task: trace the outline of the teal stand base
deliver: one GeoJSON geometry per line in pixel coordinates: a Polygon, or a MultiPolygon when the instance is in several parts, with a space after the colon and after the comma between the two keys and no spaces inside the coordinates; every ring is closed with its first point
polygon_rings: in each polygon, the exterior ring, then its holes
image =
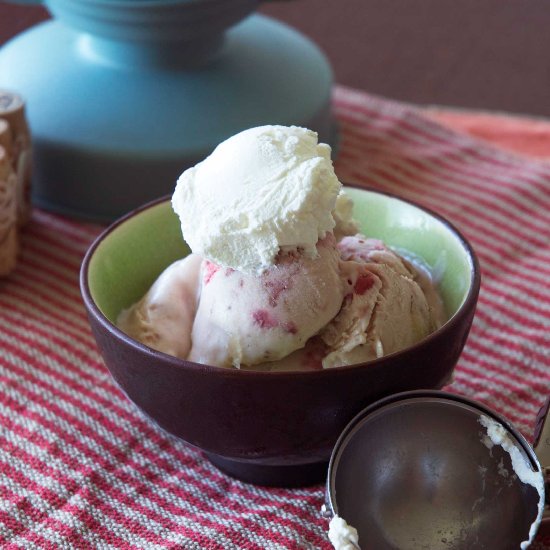
{"type": "Polygon", "coordinates": [[[329,64],[316,46],[296,31],[267,17],[252,15],[225,33],[224,41],[212,59],[197,61],[201,55],[170,42],[152,48],[139,42],[124,43],[79,32],[55,20],[41,24],[18,36],[0,49],[0,87],[18,92],[26,101],[34,148],[33,200],[35,204],[68,215],[99,221],[109,221],[153,198],[172,192],[177,178],[182,171],[207,156],[219,142],[245,128],[266,124],[299,125],[316,130],[323,141],[334,144],[334,132],[330,110],[332,76],[329,64]]]}

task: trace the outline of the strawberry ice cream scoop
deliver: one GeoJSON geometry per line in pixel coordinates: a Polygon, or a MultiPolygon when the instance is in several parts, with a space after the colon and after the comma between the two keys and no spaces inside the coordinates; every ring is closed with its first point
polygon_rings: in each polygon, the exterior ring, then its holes
{"type": "Polygon", "coordinates": [[[329,235],[317,244],[318,257],[313,259],[298,252],[279,255],[275,264],[258,276],[250,275],[228,268],[224,268],[205,260],[202,265],[201,294],[192,332],[192,346],[188,359],[197,362],[220,366],[248,366],[278,360],[304,347],[309,338],[318,333],[339,311],[344,297],[344,286],[339,273],[339,256],[333,235],[329,235]]]}
{"type": "Polygon", "coordinates": [[[384,245],[381,241],[358,235],[344,238],[337,244],[342,261],[341,268],[349,287],[340,312],[322,331],[321,338],[329,350],[321,362],[325,368],[358,363],[375,359],[398,351],[416,343],[440,326],[443,315],[441,302],[429,300],[438,296],[435,292],[427,292],[434,287],[428,277],[384,245]]]}

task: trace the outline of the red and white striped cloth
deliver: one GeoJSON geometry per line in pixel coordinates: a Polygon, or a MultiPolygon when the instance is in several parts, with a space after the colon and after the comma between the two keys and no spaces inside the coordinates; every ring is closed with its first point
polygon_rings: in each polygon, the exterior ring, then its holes
{"type": "MultiPolygon", "coordinates": [[[[85,250],[101,228],[78,223],[37,210],[23,236],[23,251],[17,271],[7,280],[0,281],[0,547],[5,548],[81,548],[288,549],[331,548],[326,535],[327,521],[319,515],[324,495],[322,486],[292,490],[259,488],[236,481],[219,472],[203,456],[149,423],[118,389],[103,364],[89,330],[78,287],[78,270],[85,250]]],[[[342,181],[362,183],[403,195],[438,211],[460,227],[478,251],[483,271],[482,289],[473,329],[450,390],[478,399],[510,418],[529,438],[538,408],[550,391],[550,163],[508,154],[440,126],[415,108],[339,87],[333,101],[342,132],[336,169],[342,181]]]]}

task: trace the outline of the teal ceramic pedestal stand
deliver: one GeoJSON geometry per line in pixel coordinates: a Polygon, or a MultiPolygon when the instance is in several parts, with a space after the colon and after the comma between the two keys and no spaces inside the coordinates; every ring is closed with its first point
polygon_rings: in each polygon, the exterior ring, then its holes
{"type": "Polygon", "coordinates": [[[245,128],[265,124],[302,125],[318,131],[322,141],[333,142],[330,109],[331,69],[318,48],[296,31],[269,18],[253,14],[225,32],[225,28],[246,15],[257,4],[248,0],[50,0],[47,6],[57,19],[38,25],[13,39],[0,50],[0,88],[13,89],[25,98],[34,147],[33,197],[35,204],[62,213],[97,220],[110,220],[149,200],[172,191],[179,173],[208,155],[219,142],[245,128]]]}

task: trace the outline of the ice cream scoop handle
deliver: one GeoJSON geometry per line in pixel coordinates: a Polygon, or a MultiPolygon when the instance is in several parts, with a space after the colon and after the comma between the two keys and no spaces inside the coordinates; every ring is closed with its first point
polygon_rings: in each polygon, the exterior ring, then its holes
{"type": "Polygon", "coordinates": [[[537,416],[535,427],[533,447],[543,470],[545,477],[546,499],[546,503],[548,506],[550,497],[549,493],[550,481],[550,396],[541,408],[537,416]]]}

